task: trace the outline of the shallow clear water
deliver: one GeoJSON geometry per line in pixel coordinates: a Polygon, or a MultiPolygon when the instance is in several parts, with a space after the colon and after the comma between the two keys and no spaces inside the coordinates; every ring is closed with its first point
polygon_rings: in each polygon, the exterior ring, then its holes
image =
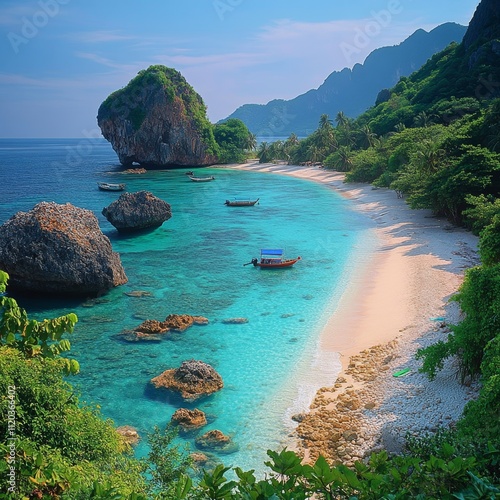
{"type": "MultiPolygon", "coordinates": [[[[81,363],[81,374],[70,381],[79,385],[84,399],[99,404],[104,415],[113,419],[117,425],[133,425],[144,437],[155,425],[164,426],[178,407],[200,408],[210,416],[210,423],[203,431],[216,428],[232,436],[240,448],[237,453],[220,457],[226,464],[261,470],[267,448],[278,448],[288,441],[292,414],[306,409],[317,387],[332,383],[341,366],[335,354],[318,356],[318,338],[357,264],[370,251],[374,243],[370,220],[351,210],[349,202],[325,186],[284,176],[225,169],[203,169],[203,175],[215,175],[215,182],[194,184],[185,174],[186,169],[154,170],[142,175],[120,174],[114,152],[104,140],[0,140],[0,224],[19,210],[29,210],[39,200],[66,202],[95,211],[103,231],[121,257],[129,282],[97,300],[67,302],[18,298],[33,316],[39,318],[75,311],[80,319],[72,338],[72,353],[81,363]],[[151,233],[121,237],[99,212],[121,194],[99,191],[95,182],[126,182],[128,192],[146,189],[171,204],[173,217],[151,233]],[[153,391],[147,382],[153,377],[191,357],[209,363],[223,376],[224,389],[193,404],[185,404],[178,398],[153,391]],[[184,332],[165,335],[161,342],[127,343],[116,334],[137,326],[145,319],[163,319],[174,312],[208,317],[209,325],[192,327],[184,332]],[[260,248],[283,247],[288,257],[303,257],[293,268],[269,271],[242,265],[258,255],[260,248]],[[262,200],[255,207],[226,207],[224,201],[232,197],[262,200]],[[224,318],[247,317],[246,324],[223,324],[224,318]],[[124,292],[149,291],[152,297],[129,297],[124,292]]],[[[139,456],[148,452],[144,439],[136,449],[139,456]]]]}

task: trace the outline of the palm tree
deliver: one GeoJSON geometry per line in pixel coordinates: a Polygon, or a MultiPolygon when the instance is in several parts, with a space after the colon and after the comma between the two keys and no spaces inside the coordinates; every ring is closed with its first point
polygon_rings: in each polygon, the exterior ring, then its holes
{"type": "Polygon", "coordinates": [[[273,142],[270,147],[270,151],[271,161],[276,160],[280,160],[285,159],[284,144],[284,142],[280,140],[273,142]]]}
{"type": "Polygon", "coordinates": [[[406,129],[406,127],[404,123],[400,122],[394,127],[396,131],[397,132],[401,132],[406,129]]]}
{"type": "Polygon", "coordinates": [[[338,143],[348,147],[350,147],[354,144],[356,139],[354,130],[350,127],[349,123],[346,127],[341,127],[338,133],[339,138],[338,143]]]}
{"type": "Polygon", "coordinates": [[[334,127],[333,126],[332,121],[330,120],[328,115],[326,114],[322,114],[320,117],[319,125],[319,129],[322,130],[323,130],[334,127]]]}
{"type": "Polygon", "coordinates": [[[373,133],[370,128],[369,125],[365,124],[358,132],[362,146],[366,148],[373,147],[375,143],[377,138],[377,134],[373,133]]]}
{"type": "Polygon", "coordinates": [[[257,154],[259,158],[260,163],[265,163],[269,161],[269,153],[270,147],[269,143],[264,141],[259,146],[257,154]]]}
{"type": "Polygon", "coordinates": [[[336,116],[335,121],[336,121],[338,126],[344,128],[348,127],[349,125],[349,118],[345,115],[343,111],[339,111],[336,116]]]}
{"type": "Polygon", "coordinates": [[[422,111],[416,115],[414,119],[414,122],[417,127],[427,127],[432,124],[432,115],[428,115],[425,111],[422,111]]]}
{"type": "Polygon", "coordinates": [[[288,146],[294,146],[299,144],[299,140],[296,134],[294,133],[292,133],[287,139],[286,141],[285,141],[288,146]]]}
{"type": "Polygon", "coordinates": [[[353,164],[353,152],[349,146],[341,145],[334,154],[334,168],[339,171],[344,172],[349,171],[353,164]]]}
{"type": "Polygon", "coordinates": [[[314,163],[319,161],[321,160],[323,155],[322,154],[320,148],[314,143],[309,146],[307,151],[309,158],[310,161],[314,163]]]}
{"type": "Polygon", "coordinates": [[[445,156],[445,150],[439,147],[439,144],[435,141],[427,140],[422,143],[422,148],[416,152],[416,157],[418,165],[425,171],[432,173],[436,172],[439,168],[440,163],[441,163],[445,156]]]}
{"type": "Polygon", "coordinates": [[[257,140],[256,135],[250,132],[246,138],[244,146],[244,150],[245,149],[249,151],[255,151],[255,150],[257,146],[257,140]]]}
{"type": "Polygon", "coordinates": [[[294,147],[298,145],[300,141],[295,133],[292,133],[283,144],[283,149],[287,162],[290,162],[291,157],[291,153],[294,147]]]}

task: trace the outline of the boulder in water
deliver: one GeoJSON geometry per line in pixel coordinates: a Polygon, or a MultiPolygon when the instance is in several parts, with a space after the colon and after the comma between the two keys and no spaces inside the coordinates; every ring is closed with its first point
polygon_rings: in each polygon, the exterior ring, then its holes
{"type": "Polygon", "coordinates": [[[167,389],[178,393],[185,399],[191,401],[195,400],[203,396],[209,395],[223,388],[223,380],[213,367],[206,363],[192,359],[183,362],[179,368],[167,370],[150,381],[154,387],[167,389]]]}
{"type": "Polygon", "coordinates": [[[168,203],[158,198],[148,191],[140,191],[133,193],[124,193],[116,200],[102,210],[102,213],[107,219],[118,231],[125,232],[130,232],[159,227],[172,216],[171,208],[168,203]]]}
{"type": "Polygon", "coordinates": [[[19,212],[0,227],[0,268],[10,274],[9,288],[34,293],[45,293],[61,295],[97,296],[116,286],[126,283],[127,279],[118,253],[113,252],[110,241],[102,232],[93,212],[76,207],[68,203],[63,205],[52,202],[41,202],[28,212],[19,212]]]}

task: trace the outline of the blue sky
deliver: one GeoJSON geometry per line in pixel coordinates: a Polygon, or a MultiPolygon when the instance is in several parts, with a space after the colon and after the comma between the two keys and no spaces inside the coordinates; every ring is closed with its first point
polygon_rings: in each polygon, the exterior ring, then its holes
{"type": "Polygon", "coordinates": [[[245,103],[265,103],[274,98],[290,99],[320,85],[332,71],[362,63],[368,54],[378,47],[398,44],[419,28],[429,30],[444,22],[469,23],[480,0],[354,0],[343,2],[326,0],[0,0],[0,137],[86,137],[99,135],[95,117],[100,104],[111,92],[126,85],[138,72],[152,64],[162,64],[179,70],[206,102],[209,119],[214,123],[245,103]]]}

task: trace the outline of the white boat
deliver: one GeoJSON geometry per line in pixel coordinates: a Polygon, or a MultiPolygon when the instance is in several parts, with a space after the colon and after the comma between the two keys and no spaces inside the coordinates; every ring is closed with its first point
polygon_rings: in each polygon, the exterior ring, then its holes
{"type": "Polygon", "coordinates": [[[107,191],[122,191],[126,189],[126,185],[124,183],[116,184],[104,182],[97,182],[99,189],[107,191]]]}
{"type": "Polygon", "coordinates": [[[213,176],[203,177],[199,177],[189,176],[190,179],[195,182],[206,182],[210,181],[215,180],[215,177],[213,176]]]}
{"type": "Polygon", "coordinates": [[[240,207],[253,206],[259,202],[259,198],[255,199],[257,200],[226,200],[224,204],[228,206],[240,207]]]}

